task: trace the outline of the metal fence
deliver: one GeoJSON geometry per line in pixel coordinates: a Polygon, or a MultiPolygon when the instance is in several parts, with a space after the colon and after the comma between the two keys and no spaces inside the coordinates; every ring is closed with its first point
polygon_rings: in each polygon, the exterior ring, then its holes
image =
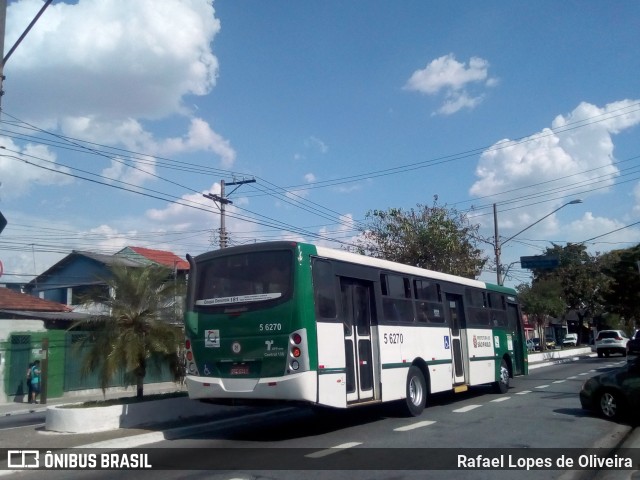
{"type": "MultiPolygon", "coordinates": [[[[87,335],[82,332],[66,332],[63,344],[49,346],[49,370],[53,369],[52,361],[61,362],[56,371],[60,370],[62,374],[48,379],[49,390],[54,389],[52,383],[62,383],[55,386],[58,391],[68,392],[82,390],[96,389],[101,387],[99,375],[97,371],[84,375],[82,371],[83,359],[91,345],[81,345],[80,340],[87,335]],[[62,352],[53,350],[63,348],[62,352]]],[[[22,401],[23,396],[27,394],[26,373],[28,367],[33,358],[33,349],[41,344],[28,334],[13,334],[5,345],[5,378],[4,387],[6,396],[15,401],[22,401]]],[[[144,380],[144,384],[174,381],[168,362],[157,359],[152,359],[148,363],[147,370],[144,380]]],[[[113,378],[108,387],[118,387],[133,384],[128,382],[124,371],[119,371],[113,378]]]]}

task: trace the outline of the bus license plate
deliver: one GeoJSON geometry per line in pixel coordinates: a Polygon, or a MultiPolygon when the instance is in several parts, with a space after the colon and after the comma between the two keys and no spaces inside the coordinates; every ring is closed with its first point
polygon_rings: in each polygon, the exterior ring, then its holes
{"type": "Polygon", "coordinates": [[[249,367],[247,366],[232,366],[230,370],[230,374],[233,375],[248,375],[249,373],[249,367]]]}

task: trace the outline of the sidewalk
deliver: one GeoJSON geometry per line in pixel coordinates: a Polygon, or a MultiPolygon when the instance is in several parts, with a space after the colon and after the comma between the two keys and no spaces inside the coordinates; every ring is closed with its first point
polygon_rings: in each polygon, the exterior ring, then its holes
{"type": "MultiPolygon", "coordinates": [[[[70,392],[62,397],[47,399],[46,404],[32,404],[25,402],[10,402],[0,404],[0,416],[7,416],[11,415],[46,411],[47,406],[94,401],[117,398],[132,397],[136,396],[136,388],[133,386],[126,389],[122,387],[108,389],[105,396],[100,389],[70,392]]],[[[186,387],[170,382],[150,384],[144,386],[144,395],[147,396],[156,394],[176,392],[186,392],[186,387]]]]}

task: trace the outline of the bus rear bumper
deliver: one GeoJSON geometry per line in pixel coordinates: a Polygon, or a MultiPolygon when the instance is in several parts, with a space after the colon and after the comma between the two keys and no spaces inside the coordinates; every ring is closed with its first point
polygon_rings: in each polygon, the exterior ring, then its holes
{"type": "Polygon", "coordinates": [[[250,399],[316,402],[317,398],[317,379],[316,372],[310,371],[283,377],[258,379],[244,378],[219,378],[192,376],[186,376],[186,384],[190,399],[250,399]]]}

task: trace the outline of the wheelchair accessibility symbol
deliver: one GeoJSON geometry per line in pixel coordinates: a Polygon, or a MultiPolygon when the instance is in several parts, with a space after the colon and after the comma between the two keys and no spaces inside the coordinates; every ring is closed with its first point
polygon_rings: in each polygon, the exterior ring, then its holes
{"type": "Polygon", "coordinates": [[[445,335],[444,338],[444,348],[446,349],[450,349],[450,337],[447,335],[445,335]]]}

